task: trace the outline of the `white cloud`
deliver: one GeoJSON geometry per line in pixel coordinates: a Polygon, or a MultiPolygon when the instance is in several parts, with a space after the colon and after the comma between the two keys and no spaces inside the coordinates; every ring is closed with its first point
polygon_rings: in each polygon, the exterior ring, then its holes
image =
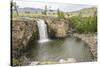
{"type": "Polygon", "coordinates": [[[21,8],[26,7],[36,8],[40,8],[44,9],[44,6],[47,5],[48,9],[52,9],[55,10],[59,8],[60,10],[65,11],[73,11],[78,10],[83,8],[92,7],[94,5],[86,5],[76,4],[62,3],[46,2],[42,2],[44,1],[39,2],[39,1],[25,0],[12,0],[15,1],[17,5],[21,8]]]}

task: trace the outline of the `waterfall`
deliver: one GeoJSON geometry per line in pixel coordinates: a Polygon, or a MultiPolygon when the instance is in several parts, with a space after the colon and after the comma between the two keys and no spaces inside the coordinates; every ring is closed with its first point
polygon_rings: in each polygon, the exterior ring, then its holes
{"type": "Polygon", "coordinates": [[[47,42],[49,40],[48,37],[47,30],[47,26],[44,21],[45,20],[39,19],[38,18],[37,24],[39,32],[39,41],[40,43],[47,42]]]}

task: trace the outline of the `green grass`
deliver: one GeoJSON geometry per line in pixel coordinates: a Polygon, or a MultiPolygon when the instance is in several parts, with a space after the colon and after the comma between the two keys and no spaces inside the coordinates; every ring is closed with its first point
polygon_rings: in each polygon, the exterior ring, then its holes
{"type": "Polygon", "coordinates": [[[51,14],[49,13],[46,15],[39,13],[29,13],[19,12],[17,16],[17,13],[15,11],[12,15],[14,18],[19,17],[23,17],[21,16],[25,17],[25,16],[29,17],[33,17],[46,16],[50,16],[57,17],[57,14],[51,14]]]}
{"type": "Polygon", "coordinates": [[[78,16],[74,16],[70,18],[70,21],[72,28],[76,30],[77,32],[81,33],[85,32],[83,33],[92,32],[96,32],[97,30],[97,20],[96,16],[93,17],[89,16],[91,17],[84,17],[78,16]]]}

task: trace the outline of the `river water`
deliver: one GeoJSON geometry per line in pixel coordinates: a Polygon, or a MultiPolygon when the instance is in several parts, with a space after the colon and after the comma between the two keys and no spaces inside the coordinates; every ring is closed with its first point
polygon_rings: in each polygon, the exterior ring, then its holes
{"type": "Polygon", "coordinates": [[[47,41],[49,42],[40,43],[36,42],[38,43],[31,42],[30,46],[32,47],[29,49],[28,48],[27,55],[27,56],[31,58],[31,61],[35,61],[46,62],[50,61],[51,62],[60,62],[58,61],[62,59],[67,60],[69,58],[73,58],[78,62],[85,62],[92,61],[92,55],[87,44],[85,43],[80,39],[72,36],[68,36],[67,38],[58,40],[57,39],[55,40],[47,41]]]}

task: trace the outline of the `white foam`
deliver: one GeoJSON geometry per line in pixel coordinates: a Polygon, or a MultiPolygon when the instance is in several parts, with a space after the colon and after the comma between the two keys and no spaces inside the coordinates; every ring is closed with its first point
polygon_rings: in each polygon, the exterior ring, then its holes
{"type": "Polygon", "coordinates": [[[40,40],[37,42],[41,43],[44,43],[50,41],[49,39],[45,39],[44,40],[40,40]]]}

